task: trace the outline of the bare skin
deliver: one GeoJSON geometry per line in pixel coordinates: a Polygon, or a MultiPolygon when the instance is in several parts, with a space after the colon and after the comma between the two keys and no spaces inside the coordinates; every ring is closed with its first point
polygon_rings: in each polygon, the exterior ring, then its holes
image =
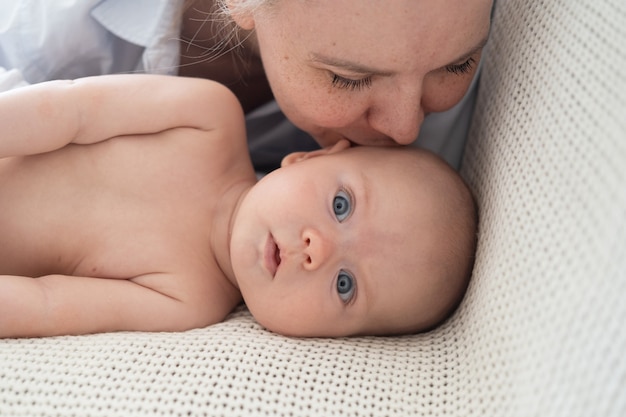
{"type": "MultiPolygon", "coordinates": [[[[9,140],[0,145],[1,155],[38,153],[45,148],[61,148],[52,152],[31,156],[0,159],[0,257],[2,289],[0,293],[0,320],[3,336],[43,336],[123,330],[183,330],[221,321],[241,300],[240,294],[227,275],[232,274],[229,262],[224,261],[231,216],[244,188],[257,181],[248,160],[241,111],[229,92],[216,84],[187,80],[173,85],[181,91],[192,88],[205,90],[196,104],[197,112],[205,112],[207,117],[199,118],[187,109],[172,113],[176,106],[162,106],[144,90],[138,92],[130,78],[111,89],[126,89],[131,97],[147,96],[142,103],[132,102],[135,108],[143,107],[146,111],[126,122],[118,116],[124,112],[118,99],[113,106],[103,106],[97,114],[102,123],[92,120],[82,121],[93,125],[83,137],[78,121],[107,98],[77,84],[58,83],[57,89],[77,89],[77,94],[68,94],[83,106],[47,101],[45,95],[40,96],[38,106],[25,105],[20,120],[46,117],[45,112],[54,112],[57,122],[54,130],[24,132],[12,148],[9,140]],[[87,146],[77,145],[62,146],[65,136],[80,144],[99,143],[87,146]],[[138,134],[119,136],[122,131],[134,131],[138,134]]],[[[99,91],[111,90],[106,81],[99,81],[99,91]]],[[[4,112],[1,123],[8,123],[12,115],[4,112]]]]}
{"type": "Polygon", "coordinates": [[[0,94],[0,337],[46,336],[115,331],[177,331],[217,324],[244,299],[256,319],[269,330],[293,336],[340,336],[415,332],[427,329],[444,319],[460,298],[466,285],[473,248],[474,223],[471,195],[456,172],[436,156],[416,149],[351,147],[347,139],[315,152],[289,154],[281,167],[257,182],[246,148],[243,112],[235,96],[225,87],[209,80],[149,75],[119,75],[44,83],[0,94]]]}
{"type": "MultiPolygon", "coordinates": [[[[196,0],[183,16],[180,74],[217,80],[229,86],[239,98],[247,112],[274,97],[287,118],[298,127],[307,132],[323,147],[328,147],[345,138],[358,145],[405,145],[416,141],[423,120],[431,113],[449,110],[461,100],[470,85],[482,56],[482,51],[489,34],[492,0],[361,0],[265,1],[257,8],[232,15],[242,32],[239,38],[246,40],[240,45],[232,41],[225,54],[206,52],[219,46],[225,37],[213,20],[224,19],[210,14],[218,0],[196,0]]],[[[245,0],[222,0],[230,7],[245,0]]]]}

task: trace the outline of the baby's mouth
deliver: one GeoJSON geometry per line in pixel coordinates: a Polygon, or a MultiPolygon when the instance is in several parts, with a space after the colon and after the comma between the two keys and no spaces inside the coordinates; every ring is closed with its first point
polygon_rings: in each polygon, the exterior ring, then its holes
{"type": "Polygon", "coordinates": [[[280,249],[276,243],[275,244],[275,259],[277,268],[280,266],[282,258],[281,259],[281,254],[280,249]]]}
{"type": "Polygon", "coordinates": [[[278,268],[281,262],[280,249],[271,234],[269,234],[266,244],[264,254],[264,263],[266,268],[273,278],[275,277],[278,268]]]}

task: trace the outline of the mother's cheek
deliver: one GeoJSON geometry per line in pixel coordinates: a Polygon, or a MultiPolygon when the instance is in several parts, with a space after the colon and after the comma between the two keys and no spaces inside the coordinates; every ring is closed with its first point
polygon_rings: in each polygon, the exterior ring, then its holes
{"type": "Polygon", "coordinates": [[[425,114],[436,112],[442,112],[448,110],[458,104],[467,92],[476,72],[474,72],[461,76],[449,73],[430,75],[425,79],[422,100],[422,105],[425,114]]]}

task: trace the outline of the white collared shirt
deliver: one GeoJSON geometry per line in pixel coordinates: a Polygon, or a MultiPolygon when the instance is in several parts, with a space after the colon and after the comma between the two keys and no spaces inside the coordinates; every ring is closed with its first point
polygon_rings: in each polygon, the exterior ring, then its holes
{"type": "MultiPolygon", "coordinates": [[[[103,74],[138,72],[176,75],[179,58],[179,38],[183,0],[0,0],[0,91],[53,79],[70,79],[103,74]]],[[[256,170],[268,171],[279,165],[282,156],[292,151],[316,149],[318,145],[309,135],[293,126],[280,111],[276,102],[271,101],[246,115],[249,147],[256,170]]],[[[446,159],[455,169],[459,167],[476,95],[478,71],[466,96],[452,110],[427,116],[415,145],[434,151],[446,159]]]]}
{"type": "Polygon", "coordinates": [[[4,0],[0,2],[0,67],[19,70],[23,79],[29,83],[36,83],[52,79],[70,79],[94,75],[125,72],[144,72],[170,74],[177,74],[180,23],[181,19],[177,18],[182,0],[172,1],[160,0],[4,0]]]}

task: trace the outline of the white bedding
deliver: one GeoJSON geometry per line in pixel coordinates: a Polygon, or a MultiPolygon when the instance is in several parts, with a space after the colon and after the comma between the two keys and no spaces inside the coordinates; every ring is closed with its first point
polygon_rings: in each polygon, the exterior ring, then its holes
{"type": "Polygon", "coordinates": [[[481,218],[476,267],[466,298],[453,318],[431,333],[404,337],[301,340],[278,336],[262,330],[242,308],[225,322],[205,329],[170,334],[124,333],[42,339],[0,340],[0,416],[255,416],[616,416],[626,416],[626,301],[626,29],[626,3],[622,0],[499,0],[497,5],[491,39],[485,58],[479,98],[462,171],[478,197],[481,218]]]}

